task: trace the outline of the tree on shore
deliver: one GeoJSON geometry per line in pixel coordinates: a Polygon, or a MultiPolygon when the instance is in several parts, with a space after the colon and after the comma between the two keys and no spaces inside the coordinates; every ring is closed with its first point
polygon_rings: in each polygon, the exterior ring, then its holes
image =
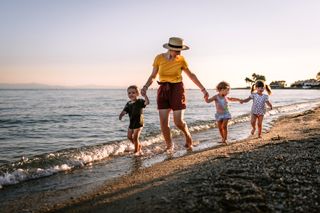
{"type": "Polygon", "coordinates": [[[319,82],[320,80],[320,72],[318,72],[316,78],[319,82]]]}
{"type": "Polygon", "coordinates": [[[266,79],[264,75],[261,75],[254,73],[252,74],[252,78],[246,77],[245,79],[246,83],[250,85],[250,86],[255,83],[255,82],[259,80],[264,81],[266,81],[266,79]]]}

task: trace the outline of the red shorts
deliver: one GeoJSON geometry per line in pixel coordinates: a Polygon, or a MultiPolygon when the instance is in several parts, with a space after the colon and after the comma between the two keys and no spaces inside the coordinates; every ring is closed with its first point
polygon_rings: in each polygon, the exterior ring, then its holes
{"type": "Polygon", "coordinates": [[[161,86],[158,88],[157,97],[157,101],[158,109],[172,109],[173,111],[186,109],[186,102],[184,86],[182,82],[177,83],[159,82],[157,83],[161,86]]]}

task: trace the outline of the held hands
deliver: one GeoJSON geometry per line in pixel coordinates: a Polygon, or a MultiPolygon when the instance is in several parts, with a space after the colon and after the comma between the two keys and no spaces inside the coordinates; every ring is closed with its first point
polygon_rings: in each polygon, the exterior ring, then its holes
{"type": "Polygon", "coordinates": [[[146,85],[142,87],[144,88],[141,89],[141,94],[144,98],[146,95],[146,94],[148,87],[146,85]]]}
{"type": "Polygon", "coordinates": [[[207,102],[209,95],[209,94],[205,88],[201,89],[202,94],[203,92],[204,98],[207,102]]]}

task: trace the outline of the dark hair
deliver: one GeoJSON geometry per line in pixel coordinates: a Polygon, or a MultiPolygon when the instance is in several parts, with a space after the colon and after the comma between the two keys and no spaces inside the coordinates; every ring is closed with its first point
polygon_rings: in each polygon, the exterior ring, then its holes
{"type": "Polygon", "coordinates": [[[256,88],[261,87],[266,88],[267,93],[270,95],[271,95],[272,91],[271,93],[271,89],[270,86],[265,84],[263,81],[259,80],[255,82],[256,83],[252,85],[251,89],[251,93],[253,93],[253,92],[256,88]]]}
{"type": "Polygon", "coordinates": [[[138,87],[135,85],[131,85],[127,88],[127,92],[129,89],[135,89],[138,95],[140,94],[138,87]]]}
{"type": "Polygon", "coordinates": [[[223,81],[219,83],[218,84],[216,87],[217,91],[220,91],[224,89],[230,88],[230,84],[224,81],[223,81]]]}

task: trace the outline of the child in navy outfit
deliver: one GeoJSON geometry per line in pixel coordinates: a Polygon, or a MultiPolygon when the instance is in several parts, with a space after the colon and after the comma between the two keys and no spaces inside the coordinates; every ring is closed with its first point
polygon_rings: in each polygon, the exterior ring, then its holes
{"type": "Polygon", "coordinates": [[[144,99],[138,98],[139,94],[139,90],[137,86],[136,85],[132,85],[127,88],[127,90],[128,96],[130,100],[131,101],[128,101],[123,110],[119,115],[119,119],[120,121],[125,114],[129,114],[130,122],[127,135],[128,139],[134,144],[135,148],[134,155],[139,156],[143,154],[141,149],[141,145],[139,139],[140,134],[142,130],[144,124],[144,120],[143,109],[144,108],[149,104],[149,100],[147,96],[145,94],[144,99]]]}

